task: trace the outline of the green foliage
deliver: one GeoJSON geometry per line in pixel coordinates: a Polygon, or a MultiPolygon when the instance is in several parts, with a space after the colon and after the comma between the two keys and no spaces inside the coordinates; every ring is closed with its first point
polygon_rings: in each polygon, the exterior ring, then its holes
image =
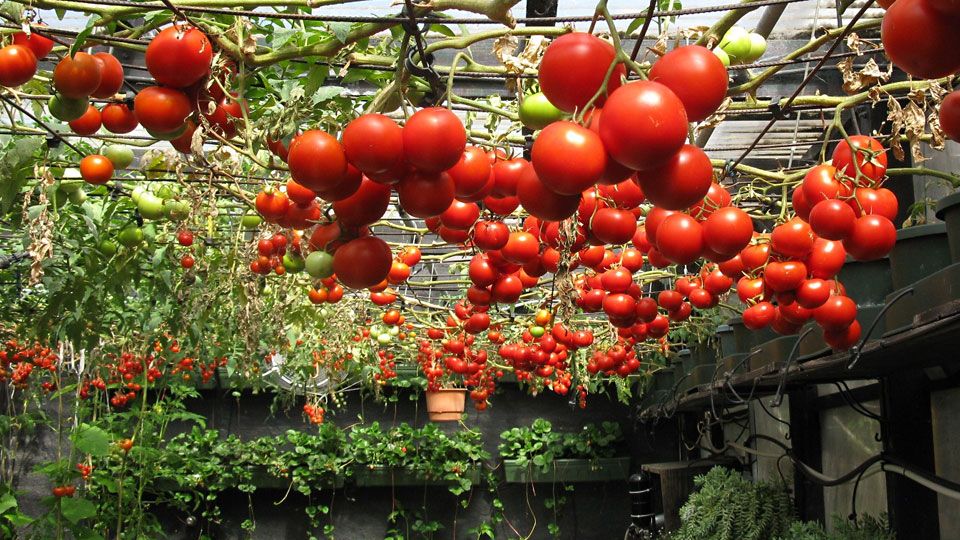
{"type": "Polygon", "coordinates": [[[604,422],[599,425],[593,424],[586,424],[580,432],[555,433],[551,423],[543,419],[536,419],[530,427],[515,427],[501,433],[500,455],[504,459],[516,460],[522,465],[531,464],[546,472],[554,460],[567,458],[580,459],[592,459],[615,456],[616,445],[624,440],[620,424],[613,422],[604,422]]]}
{"type": "Polygon", "coordinates": [[[765,540],[785,534],[793,521],[793,510],[790,498],[784,487],[761,482],[752,483],[736,471],[714,466],[707,474],[699,476],[694,480],[699,490],[692,494],[680,511],[682,527],[670,536],[670,540],[765,540]]]}
{"type": "Polygon", "coordinates": [[[886,515],[881,515],[878,519],[871,516],[860,516],[854,521],[834,514],[833,519],[835,531],[828,534],[818,522],[794,522],[783,535],[776,540],[895,540],[896,536],[889,526],[886,515]]]}

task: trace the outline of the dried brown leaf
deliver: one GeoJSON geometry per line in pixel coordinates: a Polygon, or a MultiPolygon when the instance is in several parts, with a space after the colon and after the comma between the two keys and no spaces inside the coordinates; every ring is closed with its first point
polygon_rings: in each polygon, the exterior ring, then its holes
{"type": "Polygon", "coordinates": [[[695,136],[704,130],[714,128],[724,121],[726,117],[726,111],[732,102],[731,98],[727,96],[715,112],[698,124],[695,130],[695,136]]]}
{"type": "Polygon", "coordinates": [[[843,79],[843,90],[849,94],[853,94],[861,92],[866,88],[875,85],[879,82],[888,80],[892,74],[892,68],[886,72],[882,71],[873,58],[869,59],[862,69],[858,71],[854,71],[854,57],[848,57],[837,63],[837,68],[841,72],[843,79]]]}
{"type": "Polygon", "coordinates": [[[903,161],[905,157],[904,151],[900,141],[900,137],[905,128],[905,115],[901,106],[893,96],[888,96],[887,103],[887,119],[890,123],[891,127],[890,139],[891,141],[890,148],[897,160],[903,161]]]}

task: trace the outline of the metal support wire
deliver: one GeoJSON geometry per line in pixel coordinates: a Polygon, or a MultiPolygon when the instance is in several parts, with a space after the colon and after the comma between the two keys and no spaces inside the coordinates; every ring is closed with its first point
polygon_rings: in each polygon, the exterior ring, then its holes
{"type": "MultiPolygon", "coordinates": [[[[874,4],[875,0],[867,0],[854,17],[849,21],[840,34],[836,37],[828,50],[820,59],[816,65],[798,85],[793,93],[779,109],[785,113],[788,112],[794,100],[799,97],[804,88],[812,81],[814,77],[829,59],[851,31],[856,22],[865,14],[870,7],[874,4]]],[[[740,155],[734,163],[734,167],[740,164],[749,154],[753,149],[773,127],[777,121],[776,116],[767,123],[754,140],[750,147],[740,155]]]]}
{"type": "Polygon", "coordinates": [[[804,338],[812,332],[813,328],[811,327],[805,330],[798,338],[794,344],[784,366],[783,366],[775,397],[771,402],[771,406],[775,407],[779,407],[782,402],[785,385],[789,370],[799,350],[799,347],[804,338]]]}

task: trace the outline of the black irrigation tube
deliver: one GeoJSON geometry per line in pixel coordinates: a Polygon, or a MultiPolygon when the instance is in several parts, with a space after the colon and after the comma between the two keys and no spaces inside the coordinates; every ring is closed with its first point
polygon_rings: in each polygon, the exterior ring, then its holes
{"type": "MultiPolygon", "coordinates": [[[[346,16],[306,13],[282,13],[182,5],[177,7],[178,11],[205,14],[215,14],[287,20],[357,23],[393,23],[398,24],[408,22],[409,18],[405,16],[346,16]]],[[[684,15],[712,13],[802,2],[808,0],[760,0],[755,2],[728,4],[698,8],[654,11],[650,18],[666,18],[684,15]]],[[[594,21],[595,15],[587,16],[543,17],[523,17],[515,19],[516,23],[527,25],[584,22],[594,21]]],[[[428,24],[504,24],[485,17],[474,17],[448,18],[419,16],[416,21],[428,24]]],[[[146,11],[159,10],[168,10],[169,6],[162,4],[149,4],[119,0],[83,0],[85,4],[102,6],[135,8],[146,11]]],[[[647,12],[615,14],[611,16],[614,20],[630,20],[645,17],[647,12]]]]}

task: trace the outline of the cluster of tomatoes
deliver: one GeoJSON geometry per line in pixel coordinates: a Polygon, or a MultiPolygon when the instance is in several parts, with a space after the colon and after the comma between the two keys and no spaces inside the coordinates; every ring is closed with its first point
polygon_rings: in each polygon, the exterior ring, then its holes
{"type": "Polygon", "coordinates": [[[395,355],[391,352],[382,349],[377,351],[379,372],[373,375],[374,380],[378,382],[386,382],[397,377],[395,358],[395,355]]]}
{"type": "Polygon", "coordinates": [[[432,328],[427,331],[428,338],[420,341],[418,350],[417,361],[427,380],[427,388],[431,391],[437,391],[444,387],[446,380],[453,376],[462,377],[464,385],[472,389],[471,396],[478,411],[486,409],[488,397],[495,391],[496,378],[501,377],[503,373],[487,364],[488,356],[486,350],[474,347],[475,337],[469,334],[449,335],[441,329],[432,328]],[[438,347],[434,342],[440,342],[438,347]]]}
{"type": "MultiPolygon", "coordinates": [[[[194,234],[188,229],[181,229],[177,235],[177,241],[179,245],[186,248],[190,248],[194,242],[194,234]]],[[[191,252],[188,252],[181,256],[180,263],[182,268],[188,270],[194,267],[196,261],[191,252]]]]}
{"type": "Polygon", "coordinates": [[[399,285],[407,281],[411,274],[413,269],[421,260],[422,255],[420,249],[414,246],[405,246],[397,255],[391,264],[390,270],[385,280],[374,286],[369,288],[371,302],[379,306],[385,306],[397,301],[397,297],[396,292],[389,287],[399,285]]]}
{"type": "MultiPolygon", "coordinates": [[[[59,357],[51,348],[43,346],[38,343],[29,344],[20,342],[14,338],[5,342],[0,353],[0,382],[9,381],[16,388],[26,388],[30,382],[30,377],[35,368],[51,373],[56,370],[59,357]]],[[[55,389],[54,382],[44,380],[41,384],[45,391],[51,391],[55,389]]]]}
{"type": "Polygon", "coordinates": [[[311,424],[318,425],[322,424],[324,420],[325,410],[322,406],[308,403],[303,406],[304,413],[307,417],[311,424]]]}
{"type": "Polygon", "coordinates": [[[61,486],[56,486],[51,489],[52,496],[59,498],[68,497],[73,497],[76,491],[76,487],[72,485],[59,485],[61,486]]]}
{"type": "Polygon", "coordinates": [[[616,376],[625,377],[635,372],[640,368],[641,364],[640,360],[636,357],[636,351],[631,347],[622,343],[618,343],[604,351],[597,349],[593,351],[587,362],[587,369],[589,373],[594,374],[602,372],[609,376],[618,375],[616,376]]]}

